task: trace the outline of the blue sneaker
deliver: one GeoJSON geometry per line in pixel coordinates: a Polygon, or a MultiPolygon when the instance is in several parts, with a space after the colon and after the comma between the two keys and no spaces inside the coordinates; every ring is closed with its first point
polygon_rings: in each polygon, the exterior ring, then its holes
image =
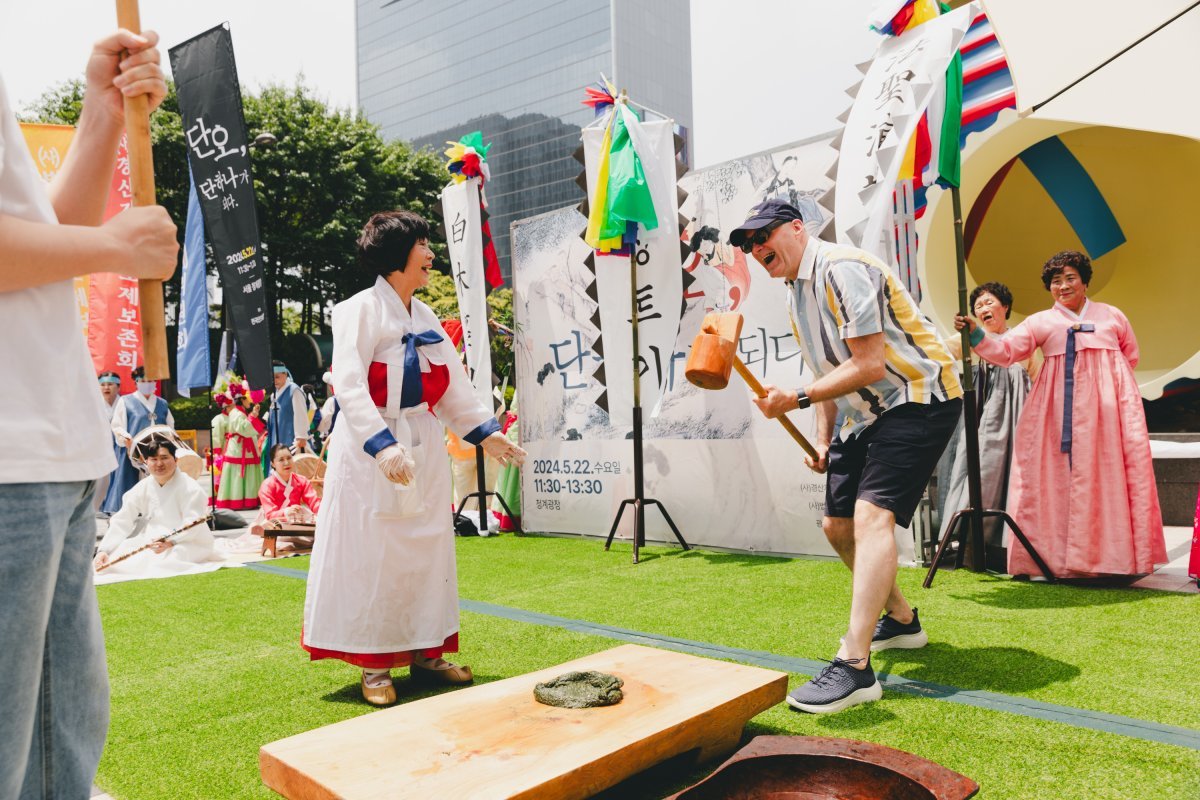
{"type": "Polygon", "coordinates": [[[866,669],[859,670],[845,660],[836,658],[815,677],[789,694],[786,700],[789,707],[812,714],[834,713],[859,704],[880,699],[882,695],[882,688],[873,671],[868,656],[866,669]]]}
{"type": "Polygon", "coordinates": [[[870,647],[871,651],[875,652],[888,649],[917,649],[927,644],[928,638],[920,624],[916,608],[913,608],[913,620],[907,624],[900,623],[891,616],[886,614],[878,621],[870,647]]]}

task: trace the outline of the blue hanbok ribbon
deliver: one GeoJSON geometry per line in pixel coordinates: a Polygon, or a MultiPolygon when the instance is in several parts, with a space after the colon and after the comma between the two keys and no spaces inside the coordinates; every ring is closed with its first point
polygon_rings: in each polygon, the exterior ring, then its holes
{"type": "Polygon", "coordinates": [[[402,341],[406,347],[404,359],[404,373],[400,404],[401,408],[415,407],[421,403],[423,390],[420,363],[416,347],[435,344],[442,341],[444,337],[438,331],[430,330],[419,334],[408,333],[403,336],[402,341]]]}
{"type": "Polygon", "coordinates": [[[1094,332],[1095,328],[1094,324],[1088,323],[1077,323],[1068,330],[1065,359],[1063,425],[1060,447],[1060,452],[1068,454],[1069,463],[1071,463],[1074,372],[1076,353],[1075,335],[1080,332],[1094,332]]]}

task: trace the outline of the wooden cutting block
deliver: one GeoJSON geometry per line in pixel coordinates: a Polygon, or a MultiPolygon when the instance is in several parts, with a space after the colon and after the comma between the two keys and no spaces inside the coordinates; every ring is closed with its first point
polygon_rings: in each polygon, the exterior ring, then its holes
{"type": "Polygon", "coordinates": [[[260,750],[260,772],[265,785],[291,800],[427,798],[586,798],[673,756],[695,750],[703,760],[731,753],[747,720],[785,699],[787,674],[635,645],[625,645],[538,672],[446,693],[373,713],[268,744],[260,750]],[[624,699],[614,706],[586,709],[563,709],[539,704],[532,695],[535,684],[575,670],[598,670],[622,678],[624,699]]]}

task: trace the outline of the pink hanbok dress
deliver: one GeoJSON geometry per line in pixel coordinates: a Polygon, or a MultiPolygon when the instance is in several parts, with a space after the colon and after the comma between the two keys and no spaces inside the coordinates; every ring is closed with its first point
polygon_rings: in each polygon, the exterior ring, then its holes
{"type": "MultiPolygon", "coordinates": [[[[1110,305],[1087,301],[1079,316],[1059,304],[1029,317],[1003,339],[988,336],[974,349],[984,360],[1008,367],[1041,349],[1046,360],[1034,383],[1017,426],[1015,451],[1007,509],[1056,577],[1077,578],[1148,573],[1167,560],[1162,522],[1143,407],[1133,371],[1138,361],[1138,346],[1132,327],[1122,311],[1110,305]]],[[[1013,575],[1036,575],[1040,572],[1026,551],[1014,538],[1008,549],[1008,572],[1013,575]]]]}

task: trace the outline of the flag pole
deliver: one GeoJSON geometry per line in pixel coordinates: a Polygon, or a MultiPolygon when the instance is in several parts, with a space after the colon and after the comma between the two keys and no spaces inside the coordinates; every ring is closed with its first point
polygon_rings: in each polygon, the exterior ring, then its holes
{"type": "MultiPolygon", "coordinates": [[[[978,436],[979,415],[971,359],[970,330],[968,325],[961,332],[963,389],[964,393],[963,417],[966,442],[968,493],[970,508],[970,543],[971,553],[970,570],[981,573],[985,569],[982,497],[978,436]]],[[[959,315],[965,317],[968,313],[968,297],[960,187],[953,184],[951,191],[956,251],[959,315]]],[[[965,555],[961,546],[958,557],[960,565],[965,555]]]]}
{"type": "MultiPolygon", "coordinates": [[[[633,563],[639,563],[639,548],[645,545],[645,508],[647,504],[657,506],[684,551],[690,548],[664,506],[659,500],[645,497],[644,483],[643,434],[642,409],[640,399],[640,371],[641,364],[638,327],[637,236],[630,244],[630,295],[633,381],[633,406],[632,410],[634,462],[634,498],[622,500],[604,547],[606,551],[610,548],[626,506],[634,505],[635,522],[633,534],[633,563]]],[[[629,103],[627,95],[623,89],[617,103],[629,103]]],[[[614,113],[620,113],[618,108],[614,105],[614,113]]]]}
{"type": "MultiPolygon", "coordinates": [[[[146,95],[124,96],[124,110],[133,204],[140,207],[156,205],[156,196],[149,119],[149,101],[146,95]]],[[[147,379],[156,380],[170,379],[167,352],[162,280],[138,280],[139,312],[143,339],[144,357],[143,362],[147,379]]],[[[138,0],[116,0],[118,26],[140,35],[141,29],[138,0]]]]}
{"type": "MultiPolygon", "coordinates": [[[[1055,577],[1013,518],[1003,509],[983,509],[978,434],[979,414],[971,356],[970,327],[965,325],[961,332],[963,389],[963,432],[966,447],[969,508],[959,510],[951,517],[922,585],[926,589],[930,588],[945,549],[957,531],[958,549],[955,567],[963,567],[969,534],[971,553],[969,568],[976,573],[986,570],[983,518],[999,518],[1008,526],[1047,580],[1053,582],[1055,577]],[[970,526],[963,526],[968,519],[970,526]]],[[[956,252],[959,316],[968,316],[968,300],[965,251],[960,189],[961,177],[957,166],[948,181],[951,193],[956,252]]],[[[956,129],[953,135],[957,158],[961,158],[959,135],[956,129]]]]}

